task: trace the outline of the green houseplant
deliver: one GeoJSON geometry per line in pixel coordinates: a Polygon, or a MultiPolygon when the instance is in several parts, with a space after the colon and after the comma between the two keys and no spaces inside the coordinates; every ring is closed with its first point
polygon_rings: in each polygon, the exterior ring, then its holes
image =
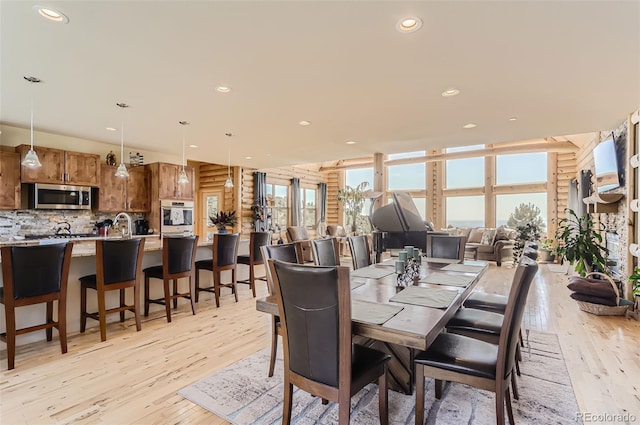
{"type": "Polygon", "coordinates": [[[637,311],[640,307],[640,267],[636,267],[633,273],[628,277],[628,281],[632,284],[632,294],[635,300],[635,308],[637,311]]]}
{"type": "Polygon", "coordinates": [[[555,258],[554,254],[555,250],[554,246],[555,240],[550,238],[545,238],[540,241],[540,246],[538,250],[540,255],[539,260],[543,262],[554,262],[555,258]]]}
{"type": "Polygon", "coordinates": [[[227,233],[227,227],[233,227],[237,222],[237,217],[235,211],[226,212],[220,211],[214,216],[209,217],[211,221],[218,229],[219,233],[227,233]]]}
{"type": "Polygon", "coordinates": [[[365,199],[363,194],[368,186],[368,182],[362,182],[355,187],[347,186],[343,189],[339,189],[337,199],[338,201],[343,203],[345,214],[347,218],[347,222],[351,221],[351,231],[355,233],[357,230],[357,221],[359,216],[361,215],[365,199]]]}
{"type": "Polygon", "coordinates": [[[606,272],[607,268],[606,263],[607,248],[602,243],[603,239],[602,235],[595,229],[594,221],[588,213],[579,218],[573,210],[567,209],[569,216],[560,220],[556,232],[556,238],[559,243],[555,250],[555,254],[560,258],[561,264],[565,260],[570,262],[571,265],[575,264],[575,270],[583,277],[588,273],[592,271],[606,272]]]}

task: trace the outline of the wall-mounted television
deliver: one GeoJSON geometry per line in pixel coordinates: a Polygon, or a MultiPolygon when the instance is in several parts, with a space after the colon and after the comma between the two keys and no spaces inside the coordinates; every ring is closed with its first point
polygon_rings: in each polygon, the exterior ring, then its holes
{"type": "Polygon", "coordinates": [[[622,157],[624,152],[617,148],[615,138],[613,133],[608,138],[600,142],[596,147],[593,152],[595,167],[595,182],[596,188],[599,193],[608,191],[620,187],[623,183],[623,176],[621,172],[622,157]]]}

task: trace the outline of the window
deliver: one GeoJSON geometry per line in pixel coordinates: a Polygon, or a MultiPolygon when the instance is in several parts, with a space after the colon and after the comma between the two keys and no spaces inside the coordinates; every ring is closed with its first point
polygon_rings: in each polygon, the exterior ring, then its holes
{"type": "Polygon", "coordinates": [[[485,166],[485,161],[484,157],[478,157],[474,158],[470,158],[450,160],[446,160],[446,188],[451,189],[456,188],[480,187],[484,186],[485,166]]]}
{"type": "Polygon", "coordinates": [[[541,193],[512,194],[506,195],[496,195],[496,225],[499,226],[503,225],[515,229],[519,223],[536,221],[540,226],[542,235],[546,233],[547,217],[547,192],[541,193]]]}
{"type": "Polygon", "coordinates": [[[301,221],[300,225],[311,227],[316,225],[316,190],[314,189],[300,188],[301,212],[301,221]]]}
{"type": "Polygon", "coordinates": [[[388,154],[387,159],[391,160],[398,159],[411,158],[424,156],[426,155],[426,151],[417,151],[413,152],[394,154],[388,154]]]}
{"type": "Polygon", "coordinates": [[[485,221],[484,222],[485,201],[484,196],[462,196],[458,197],[446,197],[446,224],[456,227],[484,227],[485,221]]]}
{"type": "Polygon", "coordinates": [[[416,163],[414,164],[397,165],[387,167],[388,183],[388,189],[392,191],[395,190],[409,191],[414,190],[426,190],[426,163],[416,163]]]}
{"type": "Polygon", "coordinates": [[[373,189],[373,167],[363,168],[350,170],[346,170],[345,175],[345,184],[348,186],[355,187],[364,182],[368,182],[368,189],[373,189]]]}
{"type": "Polygon", "coordinates": [[[500,155],[496,156],[496,185],[540,182],[545,182],[547,179],[547,154],[543,152],[541,153],[528,153],[522,154],[500,155]]]}
{"type": "Polygon", "coordinates": [[[272,209],[271,213],[272,215],[272,225],[274,229],[280,228],[281,229],[286,229],[288,222],[288,187],[283,185],[267,184],[266,187],[267,200],[268,204],[272,209]]]}

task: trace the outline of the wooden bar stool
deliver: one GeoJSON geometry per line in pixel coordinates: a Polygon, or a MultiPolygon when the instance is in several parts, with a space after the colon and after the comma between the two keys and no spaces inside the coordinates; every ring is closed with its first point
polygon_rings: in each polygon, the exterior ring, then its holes
{"type": "Polygon", "coordinates": [[[135,238],[137,239],[96,240],[96,274],[80,277],[81,289],[81,318],[80,333],[85,331],[87,317],[99,321],[101,341],[106,341],[106,314],[120,313],[120,322],[124,322],[124,314],[126,310],[134,312],[137,332],[141,330],[139,298],[140,285],[138,281],[140,276],[145,238],[135,238]],[[86,311],[87,297],[87,289],[97,290],[98,312],[90,313],[86,311]],[[106,291],[120,290],[120,300],[119,307],[106,309],[106,291]],[[133,305],[125,305],[125,288],[133,288],[134,292],[133,305]]]}
{"type": "Polygon", "coordinates": [[[213,241],[213,254],[211,260],[200,260],[195,263],[196,269],[196,286],[195,301],[198,302],[199,298],[199,291],[213,292],[215,296],[216,306],[219,307],[220,287],[230,287],[237,303],[238,299],[236,281],[236,277],[237,255],[239,243],[239,233],[227,234],[223,234],[215,233],[213,241]],[[205,288],[200,287],[199,277],[201,269],[212,271],[213,277],[213,286],[205,288]],[[232,278],[230,283],[221,283],[221,272],[225,270],[231,270],[232,278]]]}
{"type": "Polygon", "coordinates": [[[57,328],[59,335],[62,354],[67,353],[66,322],[66,305],[67,283],[73,243],[36,246],[7,246],[1,248],[3,282],[4,286],[0,288],[0,303],[5,305],[5,313],[6,333],[0,334],[0,340],[5,341],[7,345],[8,370],[14,369],[15,360],[16,336],[30,332],[45,329],[47,341],[52,341],[52,328],[57,328]],[[15,312],[16,308],[41,303],[46,303],[46,323],[17,330],[15,312]],[[57,322],[53,320],[53,300],[58,302],[57,322]]]}
{"type": "Polygon", "coordinates": [[[150,303],[165,305],[167,321],[171,323],[171,313],[170,300],[173,300],[173,308],[177,308],[177,304],[178,298],[185,298],[190,300],[192,313],[196,315],[195,298],[195,279],[192,277],[195,269],[195,260],[198,240],[198,236],[191,236],[187,237],[168,237],[163,239],[163,260],[161,265],[154,266],[144,269],[144,286],[145,294],[144,315],[148,316],[150,303]],[[164,298],[151,299],[149,293],[150,279],[153,278],[163,280],[164,288],[164,298]],[[177,285],[178,278],[188,277],[189,281],[189,291],[184,293],[179,293],[177,285]],[[170,293],[169,282],[173,280],[173,294],[170,293]]]}
{"type": "Polygon", "coordinates": [[[256,297],[255,280],[257,279],[266,281],[266,275],[261,277],[255,277],[254,265],[264,265],[261,251],[261,247],[271,243],[271,232],[251,232],[249,246],[249,255],[241,255],[237,257],[237,264],[244,264],[249,266],[249,280],[239,280],[238,283],[244,283],[249,284],[254,298],[256,297]]]}

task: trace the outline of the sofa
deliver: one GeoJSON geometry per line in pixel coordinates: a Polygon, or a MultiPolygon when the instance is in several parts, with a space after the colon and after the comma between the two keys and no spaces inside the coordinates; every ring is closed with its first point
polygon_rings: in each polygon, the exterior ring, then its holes
{"type": "Polygon", "coordinates": [[[444,229],[451,235],[464,236],[468,237],[465,246],[465,253],[468,258],[472,258],[478,260],[492,261],[496,262],[497,266],[501,266],[503,261],[513,261],[513,250],[517,231],[503,226],[496,228],[486,228],[482,227],[474,228],[452,228],[444,229]]]}

